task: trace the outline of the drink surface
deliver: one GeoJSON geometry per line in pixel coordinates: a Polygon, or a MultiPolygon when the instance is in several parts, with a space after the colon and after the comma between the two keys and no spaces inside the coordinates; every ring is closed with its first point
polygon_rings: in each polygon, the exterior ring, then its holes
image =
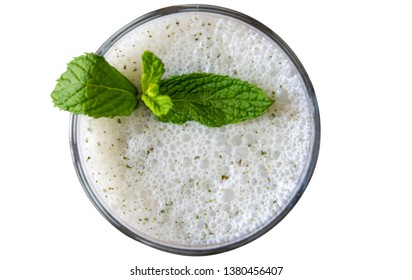
{"type": "Polygon", "coordinates": [[[210,72],[240,78],[263,89],[275,102],[266,114],[256,119],[217,128],[209,128],[194,122],[178,125],[159,122],[141,102],[131,117],[125,117],[93,119],[81,115],[79,126],[79,143],[81,155],[91,187],[107,210],[124,223],[127,228],[152,241],[176,247],[212,248],[237,241],[252,234],[272,221],[289,202],[307,169],[313,138],[313,122],[308,95],[299,74],[283,51],[270,39],[256,29],[242,22],[225,16],[201,12],[186,12],[162,17],[139,26],[118,41],[105,55],[106,59],[140,89],[141,65],[140,55],[146,50],[150,50],[164,61],[166,72],[164,77],[194,72],[210,72]]]}

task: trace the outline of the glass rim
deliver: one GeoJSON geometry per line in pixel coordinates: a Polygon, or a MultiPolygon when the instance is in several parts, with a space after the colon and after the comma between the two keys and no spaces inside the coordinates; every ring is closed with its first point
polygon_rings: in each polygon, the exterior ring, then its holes
{"type": "Polygon", "coordinates": [[[130,22],[116,32],[101,45],[96,52],[97,55],[103,55],[121,38],[130,31],[141,25],[154,19],[173,14],[188,12],[205,12],[214,13],[237,19],[252,26],[261,32],[278,45],[295,66],[299,74],[302,79],[308,95],[312,111],[313,125],[313,135],[308,158],[308,163],[299,186],[296,187],[294,192],[286,205],[282,207],[280,212],[264,226],[252,234],[235,242],[214,248],[189,248],[169,246],[148,239],[134,232],[125,226],[102,205],[88,183],[87,178],[80,159],[80,155],[77,138],[78,124],[79,115],[71,114],[69,124],[69,141],[72,159],[77,176],[86,194],[92,203],[103,216],[108,221],[116,228],[128,237],[154,248],[174,254],[193,256],[212,255],[232,250],[247,244],[260,237],[269,231],[279,223],[293,208],[297,203],[306,189],[313,174],[317,162],[320,146],[320,118],[318,105],[314,89],[307,73],[300,61],[292,50],[278,35],[265,25],[251,17],[240,12],[227,8],[213,5],[195,4],[185,4],[166,7],[152,11],[141,16],[130,22]]]}

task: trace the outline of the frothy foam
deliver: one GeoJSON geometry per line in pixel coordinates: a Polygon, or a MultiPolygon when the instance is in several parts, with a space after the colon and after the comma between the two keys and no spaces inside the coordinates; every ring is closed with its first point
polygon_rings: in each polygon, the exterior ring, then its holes
{"type": "Polygon", "coordinates": [[[276,101],[267,114],[256,119],[218,128],[209,128],[194,122],[178,125],[159,122],[142,103],[130,117],[92,119],[82,115],[80,125],[80,142],[82,157],[93,189],[109,211],[125,223],[127,227],[149,239],[173,246],[216,246],[237,240],[251,234],[272,220],[288,202],[296,187],[307,164],[312,136],[312,120],[306,91],[299,75],[279,47],[258,31],[237,20],[211,14],[187,12],[183,14],[167,16],[136,28],[113,46],[106,55],[106,59],[129,78],[140,90],[141,64],[140,57],[143,51],[149,49],[163,60],[166,70],[165,77],[189,72],[213,72],[243,79],[263,89],[276,101]]]}

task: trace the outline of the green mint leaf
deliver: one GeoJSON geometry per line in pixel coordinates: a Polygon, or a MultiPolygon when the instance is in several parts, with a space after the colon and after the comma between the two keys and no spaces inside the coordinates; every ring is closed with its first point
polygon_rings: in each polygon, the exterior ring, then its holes
{"type": "Polygon", "coordinates": [[[233,123],[237,123],[249,119],[255,118],[266,112],[273,102],[266,93],[257,87],[239,79],[207,73],[193,73],[172,77],[161,81],[160,88],[160,94],[165,94],[170,96],[174,106],[169,110],[168,114],[158,117],[160,121],[176,123],[181,124],[187,121],[193,120],[210,127],[217,127],[233,123]]]}
{"type": "Polygon", "coordinates": [[[141,81],[142,85],[142,90],[144,93],[148,90],[147,94],[151,96],[155,96],[159,93],[158,86],[165,71],[163,62],[159,58],[149,51],[145,51],[142,55],[142,77],[141,81]],[[157,84],[157,89],[155,88],[157,84]]]}
{"type": "Polygon", "coordinates": [[[96,55],[92,53],[88,53],[73,59],[67,66],[67,71],[61,75],[51,95],[52,100],[55,106],[63,110],[69,111],[74,114],[84,114],[95,118],[102,117],[127,116],[131,114],[137,106],[137,89],[131,82],[101,56],[96,55]]]}
{"type": "Polygon", "coordinates": [[[159,93],[159,83],[155,84],[151,83],[148,88],[144,91],[144,95],[149,95],[147,96],[153,97],[157,96],[159,93]]]}
{"type": "Polygon", "coordinates": [[[154,115],[159,117],[168,113],[169,110],[173,107],[173,103],[170,97],[171,96],[163,95],[152,96],[146,95],[142,95],[142,99],[146,105],[152,111],[154,115]]]}
{"type": "Polygon", "coordinates": [[[142,100],[146,105],[153,113],[155,115],[159,117],[168,113],[173,106],[173,102],[169,96],[159,94],[159,86],[163,75],[165,71],[163,62],[159,58],[149,51],[145,51],[142,55],[142,78],[141,80],[143,93],[142,96],[142,100]]]}

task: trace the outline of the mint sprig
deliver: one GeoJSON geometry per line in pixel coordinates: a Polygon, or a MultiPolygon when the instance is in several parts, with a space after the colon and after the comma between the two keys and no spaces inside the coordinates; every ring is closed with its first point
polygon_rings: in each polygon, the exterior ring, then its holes
{"type": "Polygon", "coordinates": [[[51,95],[52,100],[55,106],[63,110],[67,110],[74,114],[83,114],[97,118],[102,117],[128,116],[134,111],[138,103],[137,97],[138,92],[135,86],[122,74],[117,69],[113,67],[101,56],[91,53],[86,54],[73,59],[67,66],[67,70],[60,77],[51,95]]]}
{"type": "MultiPolygon", "coordinates": [[[[257,117],[265,113],[273,103],[263,90],[245,81],[227,76],[205,73],[193,73],[162,79],[165,70],[163,62],[150,51],[145,51],[142,55],[142,75],[141,80],[142,92],[141,99],[160,121],[182,124],[188,121],[196,121],[207,126],[216,127],[239,122],[257,117]]],[[[56,86],[51,95],[54,104],[61,109],[69,111],[75,114],[85,114],[96,118],[101,117],[128,116],[134,111],[138,104],[136,87],[124,76],[101,56],[90,53],[75,58],[68,64],[66,72],[61,75],[56,86]]]]}

